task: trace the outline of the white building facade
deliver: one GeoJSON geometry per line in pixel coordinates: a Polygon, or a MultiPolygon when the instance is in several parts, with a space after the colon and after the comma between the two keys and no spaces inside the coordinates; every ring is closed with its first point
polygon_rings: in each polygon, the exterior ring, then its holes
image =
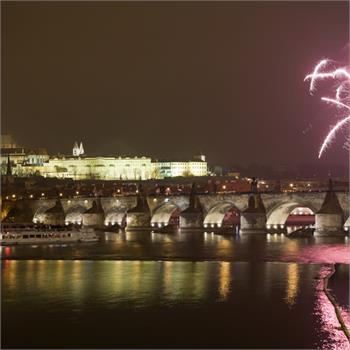
{"type": "Polygon", "coordinates": [[[202,161],[172,162],[152,162],[151,158],[145,157],[124,157],[56,157],[51,159],[40,167],[40,171],[44,177],[69,178],[76,180],[90,179],[113,180],[140,180],[157,179],[184,176],[207,176],[208,172],[207,167],[207,163],[202,161]]]}
{"type": "Polygon", "coordinates": [[[159,178],[163,178],[185,176],[207,176],[208,172],[207,163],[204,161],[197,161],[158,161],[153,163],[154,169],[153,173],[157,174],[159,178]]]}
{"type": "Polygon", "coordinates": [[[73,147],[71,156],[64,156],[62,155],[50,157],[45,149],[27,149],[18,147],[10,135],[6,135],[2,138],[1,159],[1,173],[6,175],[8,160],[10,160],[13,175],[26,177],[36,175],[53,178],[70,178],[76,180],[92,179],[111,180],[138,180],[159,179],[186,176],[208,176],[207,164],[204,155],[197,156],[189,161],[152,161],[150,157],[135,157],[99,156],[93,157],[85,155],[83,144],[76,142],[73,147]]]}
{"type": "Polygon", "coordinates": [[[151,178],[152,172],[152,167],[151,158],[143,157],[126,158],[118,157],[56,157],[51,159],[46,163],[44,163],[42,176],[46,177],[71,178],[76,180],[91,179],[116,180],[146,180],[151,178]]]}

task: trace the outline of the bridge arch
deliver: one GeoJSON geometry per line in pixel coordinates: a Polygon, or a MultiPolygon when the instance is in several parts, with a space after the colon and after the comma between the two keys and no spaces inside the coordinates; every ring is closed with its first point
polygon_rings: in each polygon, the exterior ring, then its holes
{"type": "Polygon", "coordinates": [[[181,212],[181,208],[175,204],[171,202],[167,202],[162,204],[155,209],[152,216],[151,221],[151,226],[154,227],[162,227],[166,226],[170,224],[178,225],[179,216],[181,212]]]}
{"type": "Polygon", "coordinates": [[[45,222],[46,216],[46,211],[54,206],[50,204],[52,203],[47,203],[47,204],[39,206],[35,212],[33,218],[33,223],[35,223],[40,224],[45,222]]]}
{"type": "Polygon", "coordinates": [[[228,201],[224,201],[218,203],[211,208],[210,209],[204,219],[203,226],[206,228],[211,228],[227,226],[231,226],[238,225],[239,223],[240,211],[232,202],[228,201]]]}
{"type": "Polygon", "coordinates": [[[305,202],[293,201],[289,202],[280,203],[274,206],[267,214],[267,220],[266,225],[267,229],[273,229],[284,228],[286,224],[288,218],[295,208],[306,208],[310,210],[314,214],[318,211],[311,203],[305,202]]]}
{"type": "Polygon", "coordinates": [[[68,224],[76,224],[80,225],[82,223],[83,217],[84,212],[87,210],[86,207],[80,204],[78,204],[71,207],[67,210],[67,213],[65,219],[65,223],[68,224]]]}
{"type": "Polygon", "coordinates": [[[345,222],[344,225],[345,230],[348,231],[349,231],[350,227],[350,217],[348,217],[345,222]]]}
{"type": "Polygon", "coordinates": [[[118,224],[119,226],[124,227],[126,226],[126,218],[128,207],[126,206],[123,206],[119,207],[113,207],[109,210],[108,210],[106,214],[104,224],[107,225],[105,226],[118,224]]]}

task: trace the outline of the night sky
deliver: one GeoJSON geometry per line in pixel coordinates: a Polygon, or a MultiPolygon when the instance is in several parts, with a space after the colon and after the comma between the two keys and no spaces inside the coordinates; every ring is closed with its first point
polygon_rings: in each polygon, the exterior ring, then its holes
{"type": "Polygon", "coordinates": [[[82,140],[87,154],[126,154],[164,157],[181,156],[189,157],[200,152],[206,153],[209,162],[224,165],[258,163],[267,165],[285,163],[345,164],[348,156],[342,146],[345,136],[344,131],[321,161],[316,161],[319,146],[334,120],[334,109],[319,100],[321,95],[310,96],[304,77],[321,58],[332,58],[343,64],[347,63],[349,44],[349,17],[348,2],[224,2],[220,3],[202,2],[188,3],[178,2],[136,3],[108,2],[104,3],[84,2],[77,3],[57,2],[2,2],[2,133],[11,133],[23,146],[46,147],[50,153],[70,153],[74,142],[82,140]]]}

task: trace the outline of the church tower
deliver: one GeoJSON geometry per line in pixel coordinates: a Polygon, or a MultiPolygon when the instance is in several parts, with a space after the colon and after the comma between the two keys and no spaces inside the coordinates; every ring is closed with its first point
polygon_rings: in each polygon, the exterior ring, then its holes
{"type": "Polygon", "coordinates": [[[84,150],[82,142],[80,142],[79,153],[79,155],[83,155],[85,153],[84,150]]]}
{"type": "Polygon", "coordinates": [[[77,142],[74,143],[73,152],[73,156],[79,156],[80,154],[80,149],[77,142]]]}

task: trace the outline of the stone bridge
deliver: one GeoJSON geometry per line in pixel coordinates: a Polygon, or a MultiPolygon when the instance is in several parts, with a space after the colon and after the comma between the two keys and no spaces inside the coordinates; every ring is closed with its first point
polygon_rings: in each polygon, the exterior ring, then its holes
{"type": "MultiPolygon", "coordinates": [[[[191,201],[191,195],[167,196],[149,196],[143,199],[145,204],[140,204],[140,196],[124,196],[100,198],[104,223],[113,225],[118,224],[135,228],[142,225],[138,223],[140,214],[144,213],[142,221],[144,226],[145,220],[149,222],[147,226],[158,227],[167,226],[173,217],[180,217],[180,228],[192,227],[190,221],[181,220],[182,213],[192,214],[196,213],[197,220],[201,221],[200,227],[221,227],[226,213],[233,209],[239,216],[248,209],[249,194],[208,194],[194,196],[198,210],[193,212],[189,209],[194,205],[191,201]]],[[[327,192],[302,192],[298,193],[263,193],[259,195],[265,209],[264,216],[265,223],[267,228],[283,228],[290,213],[297,207],[306,207],[317,213],[321,208],[327,192]]],[[[82,224],[85,212],[92,207],[95,198],[89,197],[85,198],[60,199],[65,223],[71,223],[82,224]]],[[[55,206],[56,200],[41,199],[37,200],[25,200],[23,204],[19,203],[17,212],[25,212],[26,220],[20,219],[24,221],[45,222],[45,217],[47,210],[55,206]]],[[[342,215],[345,220],[349,218],[349,194],[345,192],[335,193],[341,207],[342,215]]]]}

